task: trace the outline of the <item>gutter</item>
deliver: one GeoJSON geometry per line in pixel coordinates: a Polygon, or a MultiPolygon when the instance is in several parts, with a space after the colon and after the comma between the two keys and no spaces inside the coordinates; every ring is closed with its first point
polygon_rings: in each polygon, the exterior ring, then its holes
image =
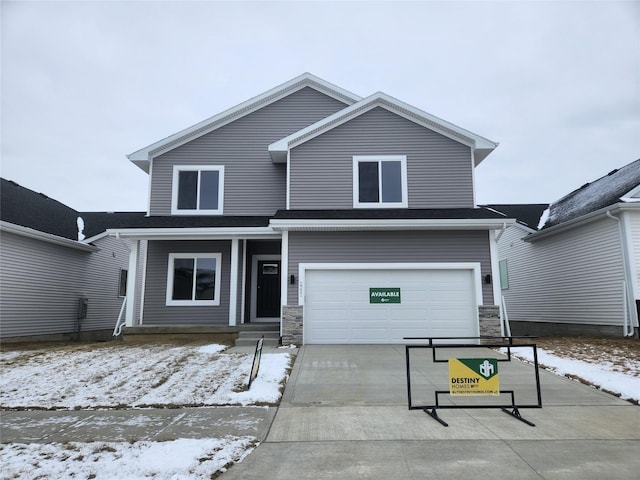
{"type": "Polygon", "coordinates": [[[22,226],[4,221],[0,221],[0,231],[11,233],[25,237],[30,238],[65,247],[87,252],[95,252],[101,250],[97,247],[89,244],[47,233],[27,227],[22,226]]]}
{"type": "Polygon", "coordinates": [[[536,232],[529,235],[523,239],[526,242],[534,242],[561,232],[565,230],[579,226],[596,220],[603,215],[607,215],[607,212],[612,212],[636,210],[640,209],[640,203],[617,203],[603,208],[585,215],[573,219],[536,232]]]}

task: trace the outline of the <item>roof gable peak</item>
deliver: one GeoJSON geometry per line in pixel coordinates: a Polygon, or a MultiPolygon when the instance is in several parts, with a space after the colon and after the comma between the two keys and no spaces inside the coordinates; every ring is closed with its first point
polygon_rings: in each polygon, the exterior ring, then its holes
{"type": "Polygon", "coordinates": [[[497,147],[498,143],[485,138],[399,100],[389,95],[379,91],[315,123],[269,145],[269,151],[274,162],[284,163],[286,159],[288,150],[355,118],[377,107],[381,107],[454,140],[469,146],[474,150],[476,166],[492,151],[497,147]]]}
{"type": "Polygon", "coordinates": [[[189,141],[212,131],[298,91],[304,88],[309,87],[349,105],[361,100],[359,96],[326,81],[310,73],[306,72],[282,84],[226,110],[132,153],[127,156],[132,162],[148,173],[150,161],[153,157],[171,150],[189,141]]]}

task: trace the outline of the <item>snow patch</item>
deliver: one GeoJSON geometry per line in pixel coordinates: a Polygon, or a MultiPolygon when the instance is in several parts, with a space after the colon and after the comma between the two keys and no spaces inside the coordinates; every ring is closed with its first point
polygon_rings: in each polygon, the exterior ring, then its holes
{"type": "Polygon", "coordinates": [[[76,221],[78,230],[77,238],[78,236],[78,241],[83,241],[85,238],[85,234],[84,236],[83,231],[85,226],[83,218],[79,216],[76,221]]]}
{"type": "Polygon", "coordinates": [[[549,218],[550,212],[550,205],[548,208],[544,210],[539,220],[538,224],[537,229],[540,230],[544,227],[547,222],[549,218]]]}

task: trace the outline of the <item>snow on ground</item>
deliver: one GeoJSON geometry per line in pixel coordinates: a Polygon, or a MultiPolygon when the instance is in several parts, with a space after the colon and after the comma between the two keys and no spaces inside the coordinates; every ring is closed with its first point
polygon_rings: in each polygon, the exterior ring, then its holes
{"type": "Polygon", "coordinates": [[[0,446],[0,454],[2,461],[1,479],[84,479],[107,480],[125,479],[130,480],[154,479],[158,480],[211,479],[214,472],[223,471],[231,464],[240,461],[253,450],[256,440],[252,437],[226,437],[221,439],[209,439],[203,440],[185,439],[163,442],[114,443],[108,442],[49,444],[12,444],[0,446]]]}
{"type": "MultiPolygon", "coordinates": [[[[640,368],[640,359],[636,358],[624,359],[625,367],[621,370],[617,362],[601,360],[596,363],[560,356],[541,348],[537,348],[538,363],[556,374],[574,379],[578,378],[599,389],[618,395],[624,399],[640,402],[640,378],[632,373],[640,368]]],[[[533,362],[533,351],[529,349],[518,349],[518,352],[514,350],[512,354],[518,358],[533,362]]]]}
{"type": "MultiPolygon", "coordinates": [[[[246,390],[253,354],[225,353],[220,345],[190,346],[172,346],[153,344],[134,346],[112,344],[105,347],[95,346],[0,352],[0,408],[123,408],[152,406],[257,405],[278,403],[292,356],[287,350],[262,355],[259,373],[250,390],[246,390]]],[[[257,444],[255,437],[228,437],[212,439],[180,439],[168,442],[31,444],[0,444],[0,479],[75,479],[80,478],[101,480],[130,479],[155,479],[159,480],[208,479],[244,458],[257,444]]],[[[640,403],[640,358],[632,354],[611,355],[616,351],[610,348],[599,349],[596,355],[592,346],[584,353],[564,346],[564,350],[538,348],[538,362],[557,374],[582,379],[601,389],[617,394],[624,398],[640,403]]],[[[526,349],[516,355],[532,361],[526,349]]]]}
{"type": "MultiPolygon", "coordinates": [[[[151,344],[136,346],[110,344],[0,352],[0,408],[76,409],[243,405],[273,405],[279,402],[293,355],[286,351],[262,354],[259,372],[250,389],[246,389],[254,354],[225,353],[222,345],[186,346],[151,344]]],[[[136,479],[210,479],[216,473],[241,460],[255,448],[258,439],[250,436],[228,436],[214,439],[180,439],[164,442],[113,442],[29,444],[0,444],[0,479],[65,479],[78,478],[102,480],[136,479]]]]}
{"type": "Polygon", "coordinates": [[[59,409],[237,405],[276,404],[281,396],[281,384],[290,365],[291,357],[289,353],[266,353],[262,355],[259,374],[248,392],[246,388],[254,354],[220,353],[225,347],[218,345],[197,347],[150,344],[136,347],[123,345],[75,350],[60,349],[14,352],[3,352],[0,356],[1,379],[0,408],[28,408],[59,409]]]}

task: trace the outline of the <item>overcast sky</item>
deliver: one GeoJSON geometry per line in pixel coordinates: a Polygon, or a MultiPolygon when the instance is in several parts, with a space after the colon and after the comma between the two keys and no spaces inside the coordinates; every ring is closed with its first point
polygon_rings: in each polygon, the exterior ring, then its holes
{"type": "Polygon", "coordinates": [[[640,158],[640,1],[505,2],[395,2],[290,2],[12,1],[2,1],[2,141],[1,176],[81,210],[147,210],[147,175],[127,160],[126,155],[308,71],[362,97],[380,91],[501,144],[476,170],[477,203],[550,203],[585,183],[640,158]]]}

